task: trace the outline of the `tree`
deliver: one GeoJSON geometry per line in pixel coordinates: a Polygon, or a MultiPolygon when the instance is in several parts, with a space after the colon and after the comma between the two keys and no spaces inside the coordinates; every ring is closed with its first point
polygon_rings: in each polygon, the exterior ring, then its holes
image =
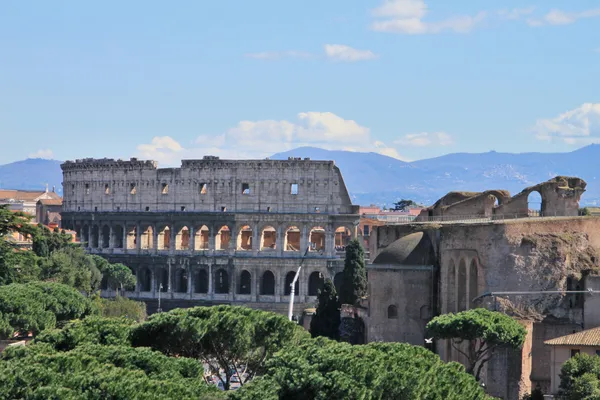
{"type": "Polygon", "coordinates": [[[22,212],[14,212],[9,209],[9,205],[0,205],[0,241],[7,239],[10,234],[17,232],[26,235],[32,235],[35,231],[35,227],[29,223],[32,217],[22,212]]]}
{"type": "Polygon", "coordinates": [[[467,372],[473,374],[478,381],[482,368],[492,355],[495,349],[499,347],[507,347],[517,349],[521,348],[524,342],[526,334],[525,328],[510,316],[482,308],[477,308],[455,314],[446,314],[436,317],[427,324],[426,328],[437,339],[450,339],[453,347],[468,359],[467,372]],[[464,342],[469,342],[469,349],[466,353],[460,345],[464,342]]]}
{"type": "Polygon", "coordinates": [[[433,400],[482,400],[486,398],[485,392],[471,375],[465,373],[464,367],[456,362],[445,363],[435,354],[421,347],[402,343],[372,343],[361,346],[354,346],[321,337],[305,340],[298,345],[286,347],[275,355],[267,364],[266,374],[231,394],[231,400],[253,400],[348,399],[353,400],[364,399],[401,400],[426,399],[433,400]]]}
{"type": "Polygon", "coordinates": [[[47,257],[55,251],[71,247],[75,247],[75,244],[73,244],[71,235],[65,234],[63,230],[61,233],[58,229],[51,231],[43,225],[38,224],[33,236],[32,250],[40,257],[47,257]]]}
{"type": "Polygon", "coordinates": [[[399,211],[404,211],[409,208],[418,206],[418,204],[412,200],[401,199],[400,201],[394,203],[394,210],[399,211]]]}
{"type": "Polygon", "coordinates": [[[120,263],[112,264],[107,262],[107,263],[102,265],[102,269],[99,270],[103,275],[103,279],[106,280],[108,287],[116,289],[116,296],[119,296],[119,290],[124,291],[122,290],[135,288],[136,282],[136,277],[128,267],[120,263]]]}
{"type": "Polygon", "coordinates": [[[367,292],[367,276],[366,272],[364,251],[360,243],[357,239],[353,239],[346,247],[346,253],[345,257],[343,277],[339,295],[339,299],[342,304],[356,305],[360,299],[366,296],[367,292]]]}
{"type": "Polygon", "coordinates": [[[102,277],[101,273],[96,266],[94,259],[85,253],[83,249],[79,247],[67,247],[55,251],[47,258],[42,259],[41,266],[41,279],[51,281],[62,283],[76,288],[79,290],[89,294],[99,289],[102,277]]]}
{"type": "Polygon", "coordinates": [[[565,362],[561,368],[560,377],[560,393],[565,400],[588,399],[600,398],[600,357],[594,356],[590,356],[586,354],[578,354],[565,362]]]}
{"type": "Polygon", "coordinates": [[[119,296],[111,299],[101,298],[98,296],[93,298],[104,317],[115,318],[121,317],[138,322],[142,322],[147,318],[146,304],[143,302],[136,301],[119,296]]]}
{"type": "Polygon", "coordinates": [[[337,340],[339,336],[340,314],[340,305],[334,284],[330,279],[325,280],[323,289],[319,292],[316,312],[311,321],[310,328],[310,332],[313,337],[322,336],[337,340]]]}
{"type": "Polygon", "coordinates": [[[154,314],[144,323],[135,328],[132,333],[132,345],[149,347],[170,356],[195,358],[207,364],[212,374],[223,383],[225,390],[229,389],[232,376],[237,375],[242,386],[255,376],[264,372],[265,362],[277,352],[286,346],[291,345],[308,336],[305,330],[282,315],[243,307],[225,306],[214,306],[172,310],[167,313],[154,314]],[[219,370],[224,371],[225,379],[220,375],[219,370]]]}

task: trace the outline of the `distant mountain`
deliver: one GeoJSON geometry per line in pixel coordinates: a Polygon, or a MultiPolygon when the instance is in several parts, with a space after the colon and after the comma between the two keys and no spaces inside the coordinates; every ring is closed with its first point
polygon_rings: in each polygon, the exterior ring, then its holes
{"type": "Polygon", "coordinates": [[[331,151],[309,147],[303,147],[273,155],[271,159],[286,159],[290,157],[309,157],[315,160],[334,160],[341,170],[346,184],[355,204],[368,204],[389,205],[401,198],[409,199],[429,205],[450,191],[480,191],[490,189],[507,189],[514,195],[526,187],[548,180],[557,175],[579,176],[588,182],[587,190],[582,199],[583,205],[600,205],[600,145],[590,145],[574,151],[566,153],[521,153],[517,154],[492,152],[482,153],[454,153],[430,159],[406,162],[375,153],[361,153],[345,151],[331,151]]]}
{"type": "Polygon", "coordinates": [[[42,190],[46,189],[46,183],[51,191],[54,186],[58,194],[62,195],[62,172],[60,168],[61,161],[40,159],[26,159],[26,160],[14,162],[9,164],[0,165],[0,189],[42,190]]]}
{"type": "MultiPolygon", "coordinates": [[[[390,205],[401,198],[410,199],[427,205],[431,204],[450,191],[480,191],[490,189],[507,189],[514,195],[526,187],[548,180],[557,175],[579,176],[588,182],[587,190],[582,197],[582,205],[600,205],[600,145],[590,145],[568,153],[522,153],[518,154],[493,152],[481,153],[455,153],[429,159],[407,162],[379,154],[344,151],[332,151],[309,147],[303,147],[273,155],[271,159],[286,159],[290,157],[308,157],[314,160],[334,160],[340,168],[354,203],[365,205],[371,204],[390,205]]],[[[0,188],[25,189],[44,189],[47,182],[50,189],[55,185],[57,193],[62,194],[60,162],[55,160],[29,159],[0,166],[0,188]]]]}

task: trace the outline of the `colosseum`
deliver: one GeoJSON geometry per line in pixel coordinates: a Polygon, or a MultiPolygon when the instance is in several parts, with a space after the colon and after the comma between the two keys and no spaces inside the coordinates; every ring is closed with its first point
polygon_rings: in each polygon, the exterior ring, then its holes
{"type": "Polygon", "coordinates": [[[282,312],[286,311],[294,275],[301,262],[303,267],[296,288],[295,314],[312,304],[325,277],[335,278],[343,269],[344,245],[356,235],[359,220],[358,207],[352,204],[339,168],[333,162],[296,158],[285,160],[222,160],[217,157],[207,156],[200,160],[183,160],[180,168],[158,168],[157,162],[140,160],[87,159],[63,162],[63,227],[75,230],[90,253],[101,255],[112,262],[120,262],[132,268],[137,278],[136,289],[127,296],[146,301],[151,312],[161,298],[163,310],[184,305],[227,303],[240,304],[282,312]]]}

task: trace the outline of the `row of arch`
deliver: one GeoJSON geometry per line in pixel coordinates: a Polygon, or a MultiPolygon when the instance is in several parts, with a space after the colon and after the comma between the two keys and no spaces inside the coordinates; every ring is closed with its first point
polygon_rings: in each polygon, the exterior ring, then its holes
{"type": "MultiPolygon", "coordinates": [[[[140,267],[137,271],[137,291],[146,292],[159,291],[164,292],[187,293],[208,294],[211,289],[216,294],[229,294],[232,290],[232,280],[228,271],[223,268],[217,269],[213,275],[212,286],[209,282],[210,279],[208,269],[199,269],[193,272],[183,268],[176,268],[170,282],[168,268],[162,267],[153,269],[149,267],[140,267]]],[[[252,275],[250,271],[243,269],[239,273],[234,290],[236,294],[243,295],[260,294],[258,295],[272,296],[276,294],[277,281],[275,275],[271,270],[267,270],[262,273],[258,282],[258,294],[253,290],[252,275]]],[[[324,284],[324,275],[317,270],[309,274],[307,285],[307,296],[317,296],[324,284]]],[[[296,273],[295,271],[290,271],[285,274],[283,295],[290,295],[292,283],[296,273]]],[[[334,284],[339,291],[343,277],[341,272],[334,275],[334,284]]],[[[300,294],[300,283],[297,279],[294,288],[295,293],[300,294]]]]}
{"type": "Polygon", "coordinates": [[[459,312],[478,307],[472,300],[479,295],[479,278],[478,265],[474,257],[467,266],[467,262],[465,258],[461,258],[457,267],[453,259],[450,262],[448,270],[447,293],[447,312],[459,312]]]}
{"type": "MultiPolygon", "coordinates": [[[[197,228],[182,226],[177,229],[169,225],[164,225],[157,227],[153,225],[126,225],[114,224],[91,225],[84,224],[79,231],[81,241],[87,243],[87,247],[94,249],[125,249],[194,251],[235,249],[239,251],[268,250],[276,250],[281,240],[284,252],[300,252],[302,247],[302,230],[296,225],[287,226],[283,232],[282,238],[278,238],[278,232],[276,228],[270,225],[263,226],[259,231],[249,225],[243,225],[232,236],[232,227],[224,225],[212,231],[206,224],[197,228]]],[[[325,251],[327,239],[326,230],[323,226],[313,226],[308,231],[307,237],[309,250],[315,252],[325,251]]],[[[353,236],[349,228],[343,226],[336,229],[332,238],[336,250],[343,250],[353,236]]]]}

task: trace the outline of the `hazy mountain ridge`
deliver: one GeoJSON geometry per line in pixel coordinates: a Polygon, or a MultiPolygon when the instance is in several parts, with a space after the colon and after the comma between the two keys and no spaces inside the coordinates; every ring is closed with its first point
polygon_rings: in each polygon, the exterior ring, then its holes
{"type": "MultiPolygon", "coordinates": [[[[491,189],[507,189],[514,195],[526,187],[545,181],[557,175],[579,176],[588,182],[587,190],[582,199],[582,204],[600,204],[600,188],[597,171],[600,165],[600,145],[590,145],[569,153],[500,153],[496,152],[478,153],[454,153],[434,158],[409,162],[402,161],[376,153],[366,153],[343,151],[332,151],[311,147],[303,147],[273,155],[271,159],[286,159],[290,157],[309,157],[314,160],[334,160],[341,170],[346,184],[355,204],[370,204],[389,205],[401,198],[407,198],[429,205],[450,191],[479,191],[491,189]]],[[[62,194],[60,162],[55,160],[29,159],[0,166],[0,188],[23,189],[45,189],[46,182],[50,188],[55,185],[57,193],[62,194]]]]}

